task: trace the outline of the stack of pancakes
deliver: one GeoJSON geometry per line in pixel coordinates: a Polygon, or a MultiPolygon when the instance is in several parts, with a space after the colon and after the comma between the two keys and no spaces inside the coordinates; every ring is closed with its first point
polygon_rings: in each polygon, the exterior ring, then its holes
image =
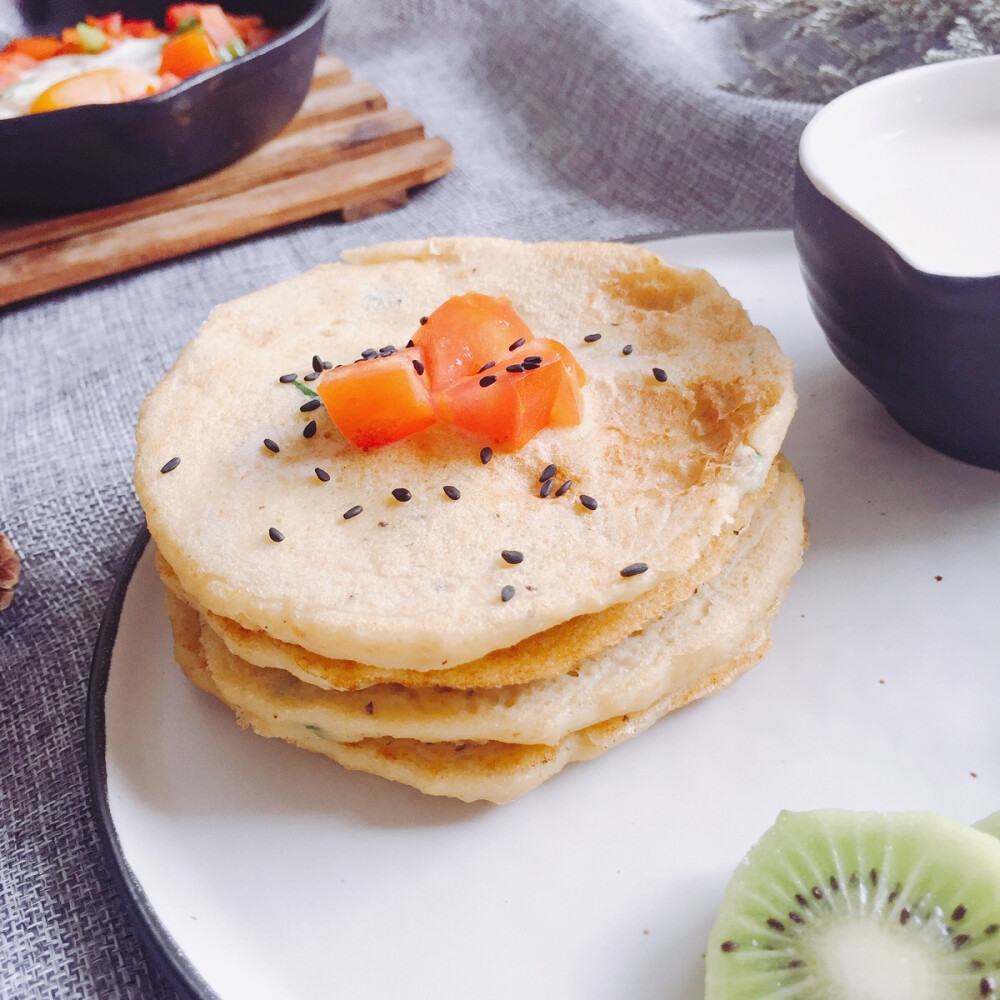
{"type": "Polygon", "coordinates": [[[670,267],[639,247],[590,243],[536,244],[454,238],[392,244],[348,253],[341,261],[219,307],[143,405],[137,432],[136,485],[158,553],[179,664],[196,684],[231,706],[243,725],[433,794],[501,802],[517,797],[576,760],[593,757],[677,708],[728,683],[764,655],[771,622],[801,561],[804,539],[802,487],[779,450],[795,406],[790,364],[771,337],[707,273],[670,267]],[[310,395],[314,370],[355,360],[364,350],[405,345],[425,317],[448,297],[471,290],[509,298],[535,335],[567,344],[587,373],[582,424],[544,430],[519,451],[510,452],[439,425],[390,445],[364,450],[349,446],[310,395]]]}

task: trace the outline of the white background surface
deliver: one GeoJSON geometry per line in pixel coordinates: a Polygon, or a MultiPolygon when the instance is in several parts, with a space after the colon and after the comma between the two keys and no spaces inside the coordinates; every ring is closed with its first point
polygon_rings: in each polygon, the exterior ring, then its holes
{"type": "Polygon", "coordinates": [[[172,661],[169,631],[149,551],[140,563],[126,599],[106,697],[108,793],[114,826],[135,877],[163,925],[222,1000],[344,997],[353,1000],[492,998],[695,1000],[701,996],[705,942],[728,875],[782,808],[934,809],[970,822],[1000,807],[1000,728],[996,724],[1000,638],[1000,476],[938,455],[907,436],[833,359],[807,305],[788,232],[697,237],[651,244],[667,261],[708,267],[795,360],[800,405],[784,448],[804,480],[811,545],[773,632],[773,652],[732,688],[675,714],[597,761],[572,767],[521,800],[500,808],[432,799],[237,728],[230,711],[193,688],[172,661]]]}

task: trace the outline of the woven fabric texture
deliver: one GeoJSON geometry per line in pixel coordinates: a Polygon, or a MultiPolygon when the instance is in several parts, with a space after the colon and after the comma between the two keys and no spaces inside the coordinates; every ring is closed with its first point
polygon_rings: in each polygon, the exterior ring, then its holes
{"type": "MultiPolygon", "coordinates": [[[[789,226],[794,158],[799,133],[817,105],[741,95],[740,18],[705,19],[707,5],[676,0],[378,0],[357,4],[333,0],[324,46],[384,92],[391,107],[405,107],[455,147],[454,171],[420,191],[401,209],[348,225],[329,217],[0,310],[0,532],[10,536],[22,560],[22,579],[0,620],[0,998],[74,1000],[78,998],[168,1000],[177,995],[143,948],[108,872],[89,805],[85,756],[86,693],[92,654],[104,609],[129,546],[144,520],[130,483],[138,405],[214,305],[337,257],[344,247],[435,234],[497,235],[525,239],[611,239],[789,226]]],[[[0,3],[0,39],[21,27],[15,7],[0,3]]]]}

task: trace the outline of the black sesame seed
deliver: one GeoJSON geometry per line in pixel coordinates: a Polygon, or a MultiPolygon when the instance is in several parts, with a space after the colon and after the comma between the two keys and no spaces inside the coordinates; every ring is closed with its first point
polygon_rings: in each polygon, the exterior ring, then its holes
{"type": "Polygon", "coordinates": [[[663,383],[667,381],[668,377],[666,373],[662,368],[654,367],[652,373],[656,381],[663,383]]]}
{"type": "Polygon", "coordinates": [[[552,479],[558,471],[558,467],[554,464],[548,464],[539,477],[539,482],[545,482],[552,479]]]}
{"type": "Polygon", "coordinates": [[[526,338],[517,338],[508,348],[508,351],[513,351],[523,346],[526,342],[526,338]]]}
{"type": "Polygon", "coordinates": [[[506,366],[505,371],[512,373],[521,373],[525,371],[524,366],[520,364],[513,364],[506,366]]]}
{"type": "Polygon", "coordinates": [[[412,364],[414,369],[418,375],[423,375],[425,371],[425,367],[423,363],[418,359],[413,359],[412,364]]]}
{"type": "Polygon", "coordinates": [[[552,490],[553,484],[553,479],[548,479],[543,482],[539,490],[539,497],[544,499],[548,497],[552,490]]]}
{"type": "Polygon", "coordinates": [[[362,505],[355,505],[344,512],[343,517],[345,519],[350,519],[355,517],[362,513],[363,509],[362,505]]]}
{"type": "Polygon", "coordinates": [[[312,365],[313,371],[317,372],[321,372],[323,369],[323,363],[318,355],[314,355],[312,359],[312,365]]]}
{"type": "Polygon", "coordinates": [[[597,500],[590,496],[586,495],[580,495],[579,498],[581,504],[587,509],[592,511],[597,509],[598,504],[597,500]]]}
{"type": "Polygon", "coordinates": [[[536,362],[534,361],[529,361],[525,360],[527,361],[522,362],[522,367],[524,371],[533,371],[539,369],[541,366],[541,361],[536,362]]]}
{"type": "Polygon", "coordinates": [[[592,343],[600,340],[602,335],[599,333],[587,334],[583,339],[585,343],[592,343]]]}
{"type": "Polygon", "coordinates": [[[543,358],[540,356],[531,355],[533,356],[528,356],[523,359],[522,364],[541,365],[543,358]]]}
{"type": "Polygon", "coordinates": [[[722,951],[725,953],[730,953],[738,950],[739,946],[737,942],[732,940],[727,940],[720,946],[722,951]]]}
{"type": "Polygon", "coordinates": [[[406,346],[406,350],[415,346],[412,338],[407,341],[406,346]]]}
{"type": "Polygon", "coordinates": [[[263,445],[270,451],[277,454],[280,450],[278,444],[268,437],[263,440],[263,445]]]}
{"type": "Polygon", "coordinates": [[[327,370],[334,368],[333,362],[329,361],[322,361],[322,369],[327,370]]]}
{"type": "Polygon", "coordinates": [[[456,502],[461,497],[461,493],[459,489],[451,485],[445,485],[442,490],[448,498],[456,502]]]}
{"type": "Polygon", "coordinates": [[[428,321],[428,317],[426,316],[422,316],[419,320],[420,325],[425,325],[428,321]]]}
{"type": "Polygon", "coordinates": [[[268,533],[271,540],[277,542],[281,542],[285,536],[280,530],[275,527],[269,527],[268,533]]]}
{"type": "Polygon", "coordinates": [[[396,488],[391,491],[394,498],[400,502],[408,502],[412,496],[411,492],[405,488],[396,488]]]}
{"type": "Polygon", "coordinates": [[[315,420],[311,420],[303,429],[303,437],[307,439],[311,438],[316,434],[317,428],[317,424],[315,420]]]}
{"type": "Polygon", "coordinates": [[[321,373],[314,371],[308,373],[303,377],[303,381],[309,382],[313,381],[319,377],[321,373]]]}
{"type": "Polygon", "coordinates": [[[300,412],[310,412],[319,408],[322,404],[320,398],[313,398],[308,400],[300,406],[300,412]]]}
{"type": "Polygon", "coordinates": [[[320,467],[316,467],[314,470],[316,477],[322,482],[328,482],[330,479],[330,474],[320,467]]]}
{"type": "Polygon", "coordinates": [[[573,482],[572,480],[566,480],[555,490],[554,497],[560,497],[564,495],[572,488],[573,482]]]}
{"type": "Polygon", "coordinates": [[[622,350],[622,354],[626,356],[630,355],[633,350],[633,345],[627,343],[622,350]]]}
{"type": "Polygon", "coordinates": [[[493,453],[492,449],[488,447],[484,447],[480,452],[480,460],[483,465],[488,464],[493,457],[493,453]]]}
{"type": "Polygon", "coordinates": [[[289,373],[283,375],[279,377],[279,382],[284,383],[290,383],[296,381],[298,377],[297,373],[289,373]]]}
{"type": "Polygon", "coordinates": [[[496,362],[492,360],[485,363],[477,372],[477,374],[481,374],[486,371],[495,366],[496,362]]]}
{"type": "Polygon", "coordinates": [[[387,357],[393,354],[397,353],[397,349],[392,345],[386,345],[379,349],[378,354],[382,357],[387,357]]]}
{"type": "Polygon", "coordinates": [[[376,349],[372,348],[367,348],[361,352],[362,359],[368,360],[372,360],[379,357],[379,353],[376,349]]]}
{"type": "Polygon", "coordinates": [[[637,563],[629,564],[620,570],[620,575],[626,578],[642,574],[648,570],[647,564],[639,562],[637,563]]]}
{"type": "Polygon", "coordinates": [[[505,585],[501,591],[501,601],[506,602],[510,601],[515,596],[515,588],[511,585],[505,585]]]}
{"type": "Polygon", "coordinates": [[[503,550],[501,553],[501,558],[506,562],[513,565],[520,564],[523,560],[523,553],[516,550],[503,550]]]}
{"type": "Polygon", "coordinates": [[[370,700],[364,707],[365,712],[370,715],[374,713],[374,703],[370,700]]]}
{"type": "Polygon", "coordinates": [[[172,471],[178,467],[180,463],[180,457],[175,456],[169,460],[161,467],[160,472],[164,474],[172,471]]]}
{"type": "Polygon", "coordinates": [[[479,381],[479,385],[483,387],[488,387],[493,384],[497,381],[497,376],[493,375],[484,375],[479,381]]]}

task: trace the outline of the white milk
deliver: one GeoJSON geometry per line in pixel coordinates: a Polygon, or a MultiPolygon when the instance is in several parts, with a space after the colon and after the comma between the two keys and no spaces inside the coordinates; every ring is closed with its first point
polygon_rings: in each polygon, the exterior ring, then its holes
{"type": "Polygon", "coordinates": [[[876,80],[840,96],[817,114],[804,131],[799,153],[803,169],[820,191],[887,241],[912,265],[929,273],[970,277],[1000,274],[1000,57],[986,57],[918,68],[876,80]]]}

